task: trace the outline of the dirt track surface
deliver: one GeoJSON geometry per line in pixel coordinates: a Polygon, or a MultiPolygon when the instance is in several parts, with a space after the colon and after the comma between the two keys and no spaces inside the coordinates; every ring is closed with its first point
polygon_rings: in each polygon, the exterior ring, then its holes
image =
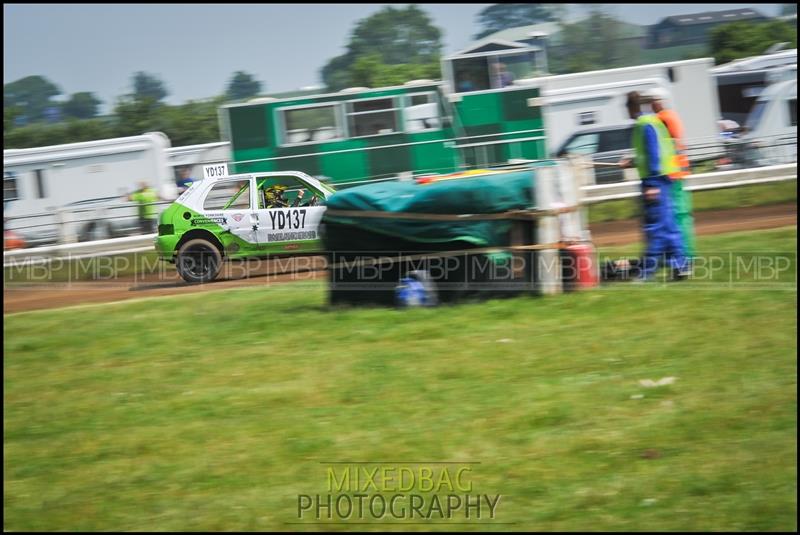
{"type": "MultiPolygon", "coordinates": [[[[694,213],[696,234],[704,235],[730,232],[776,228],[797,224],[797,203],[784,203],[772,205],[749,207],[730,210],[713,210],[694,213]]],[[[594,224],[589,226],[596,246],[623,245],[638,242],[641,238],[638,220],[621,220],[594,224]]]]}
{"type": "MultiPolygon", "coordinates": [[[[325,278],[327,274],[322,268],[325,263],[322,257],[303,257],[291,259],[226,263],[217,282],[201,285],[183,283],[171,264],[161,263],[158,272],[136,277],[132,276],[106,281],[59,283],[19,286],[8,284],[4,286],[4,313],[56,308],[84,304],[112,302],[158,296],[209,291],[248,286],[260,286],[325,278]]],[[[695,214],[696,233],[701,235],[789,226],[797,224],[796,203],[781,204],[737,209],[699,212],[695,214]]],[[[598,246],[626,245],[640,240],[639,224],[636,219],[595,224],[590,226],[594,243],[598,246]]]]}

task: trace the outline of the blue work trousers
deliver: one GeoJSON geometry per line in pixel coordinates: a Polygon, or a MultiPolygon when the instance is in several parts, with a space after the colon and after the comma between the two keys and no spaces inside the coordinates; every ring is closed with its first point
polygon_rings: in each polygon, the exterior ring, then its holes
{"type": "Polygon", "coordinates": [[[644,222],[643,228],[646,241],[646,250],[640,278],[650,279],[661,264],[666,263],[673,269],[682,272],[687,269],[687,260],[681,232],[677,222],[675,210],[671,200],[670,190],[672,185],[668,176],[652,176],[641,181],[644,222]],[[648,195],[647,190],[657,189],[657,195],[648,195]]]}

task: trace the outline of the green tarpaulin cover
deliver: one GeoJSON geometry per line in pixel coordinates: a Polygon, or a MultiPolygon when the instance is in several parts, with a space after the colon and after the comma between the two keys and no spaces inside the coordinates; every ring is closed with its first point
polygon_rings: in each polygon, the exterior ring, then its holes
{"type": "Polygon", "coordinates": [[[520,170],[442,180],[426,184],[402,181],[369,184],[336,192],[326,203],[328,208],[324,217],[325,222],[334,224],[339,235],[333,240],[341,244],[347,227],[352,227],[359,235],[364,231],[419,243],[441,243],[461,241],[481,247],[508,245],[508,234],[511,227],[511,220],[471,221],[434,221],[382,218],[345,217],[332,214],[333,211],[371,211],[434,214],[490,214],[531,208],[534,204],[535,169],[520,170]]]}

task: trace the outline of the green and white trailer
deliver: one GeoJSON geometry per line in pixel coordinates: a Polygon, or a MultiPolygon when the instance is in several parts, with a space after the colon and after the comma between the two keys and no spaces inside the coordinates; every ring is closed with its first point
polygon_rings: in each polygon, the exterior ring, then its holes
{"type": "Polygon", "coordinates": [[[460,170],[499,165],[514,159],[546,159],[547,151],[542,116],[536,103],[539,88],[509,88],[447,96],[440,82],[417,81],[401,86],[376,89],[356,88],[337,93],[295,99],[265,100],[221,107],[222,136],[231,142],[232,164],[236,172],[300,170],[310,175],[326,177],[337,187],[384,179],[400,178],[423,174],[450,173],[460,170]]]}
{"type": "Polygon", "coordinates": [[[223,139],[231,143],[231,164],[237,172],[300,170],[312,176],[326,177],[338,188],[368,182],[497,166],[520,160],[539,160],[548,158],[539,87],[499,86],[488,74],[501,58],[513,68],[518,78],[530,77],[535,71],[537,47],[509,43],[504,47],[481,47],[443,60],[444,81],[414,80],[400,86],[373,88],[354,87],[331,93],[278,99],[258,98],[246,103],[220,107],[220,125],[223,139]],[[457,88],[463,72],[470,74],[476,83],[468,91],[457,88]]]}

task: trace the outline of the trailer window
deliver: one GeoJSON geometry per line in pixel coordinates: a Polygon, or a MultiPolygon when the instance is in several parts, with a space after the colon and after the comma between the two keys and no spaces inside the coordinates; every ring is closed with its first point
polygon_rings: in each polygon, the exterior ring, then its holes
{"type": "Polygon", "coordinates": [[[360,137],[393,133],[397,132],[396,109],[393,98],[375,99],[360,101],[353,101],[348,103],[348,120],[351,137],[360,137]]]}
{"type": "Polygon", "coordinates": [[[287,110],[282,110],[284,131],[283,136],[283,144],[289,144],[324,141],[342,138],[341,130],[338,126],[336,118],[336,106],[331,105],[287,110]]]}
{"type": "Polygon", "coordinates": [[[788,100],[789,124],[789,126],[797,126],[797,115],[796,102],[796,98],[788,100]]]}
{"type": "Polygon", "coordinates": [[[457,59],[452,62],[454,76],[455,90],[459,93],[491,89],[490,88],[488,57],[475,57],[471,58],[457,59]]]}
{"type": "Polygon", "coordinates": [[[437,129],[441,128],[437,105],[434,93],[421,93],[423,94],[410,95],[406,96],[406,105],[404,110],[405,132],[415,132],[427,130],[437,129]]]}
{"type": "Polygon", "coordinates": [[[578,118],[578,126],[582,126],[594,124],[596,123],[596,112],[592,111],[588,111],[590,112],[585,112],[579,113],[578,118]]]}
{"type": "Polygon", "coordinates": [[[763,93],[764,87],[762,86],[750,86],[742,88],[742,95],[746,98],[757,98],[763,93]]]}
{"type": "Polygon", "coordinates": [[[46,197],[45,185],[44,174],[44,170],[38,168],[35,172],[35,177],[37,197],[41,199],[46,197]]]}
{"type": "Polygon", "coordinates": [[[204,210],[243,209],[250,209],[249,180],[238,180],[218,183],[212,187],[204,202],[204,210]]]}
{"type": "Polygon", "coordinates": [[[19,196],[17,186],[17,176],[15,172],[9,171],[4,171],[4,191],[3,198],[4,202],[16,200],[20,197],[19,196]]]}
{"type": "MultiPolygon", "coordinates": [[[[542,74],[537,71],[536,52],[529,52],[521,54],[518,53],[494,57],[496,62],[502,62],[506,67],[512,76],[512,80],[517,80],[531,77],[536,74],[542,74]]],[[[497,79],[493,81],[494,87],[499,87],[497,79]]]]}

